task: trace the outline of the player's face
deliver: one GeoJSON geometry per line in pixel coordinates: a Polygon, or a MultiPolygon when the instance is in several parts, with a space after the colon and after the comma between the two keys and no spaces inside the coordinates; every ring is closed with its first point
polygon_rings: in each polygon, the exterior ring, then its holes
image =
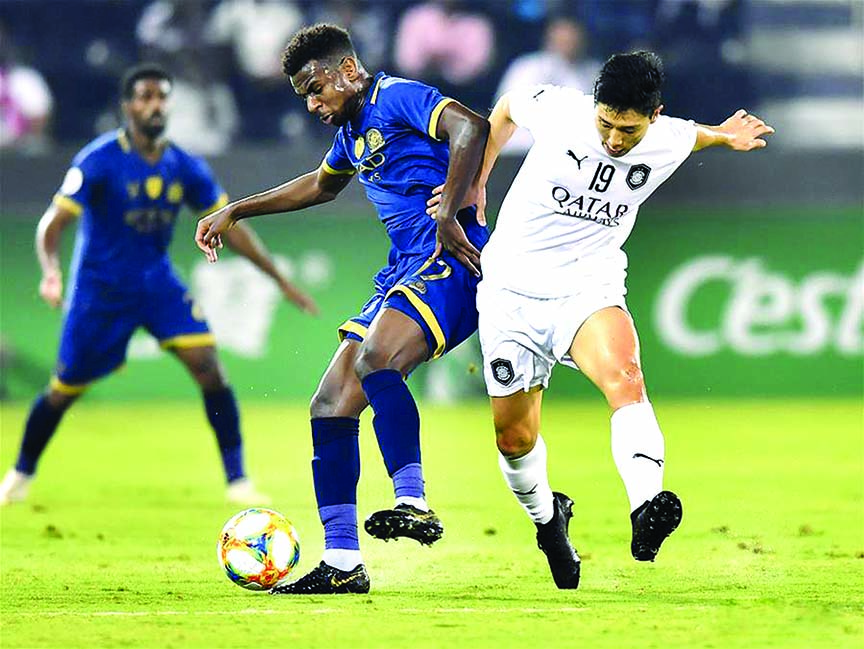
{"type": "Polygon", "coordinates": [[[170,82],[164,79],[151,79],[143,78],[135,82],[131,98],[123,102],[124,112],[133,129],[142,133],[149,138],[155,139],[163,133],[166,126],[169,109],[170,82]]]}
{"type": "Polygon", "coordinates": [[[607,154],[613,157],[621,157],[630,151],[644,138],[650,124],[654,122],[662,109],[662,106],[658,107],[651,116],[641,114],[632,109],[622,112],[617,111],[599,102],[596,106],[595,119],[596,127],[600,135],[603,147],[607,154]]]}
{"type": "Polygon", "coordinates": [[[353,59],[346,57],[338,67],[323,61],[311,60],[290,78],[296,94],[305,101],[307,110],[325,124],[340,127],[349,120],[357,103],[358,94],[355,76],[356,68],[353,63],[353,59]]]}

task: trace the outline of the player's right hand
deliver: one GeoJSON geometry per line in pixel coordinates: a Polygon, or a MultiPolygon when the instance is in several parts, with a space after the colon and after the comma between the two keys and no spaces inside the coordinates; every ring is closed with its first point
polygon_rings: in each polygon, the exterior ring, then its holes
{"type": "Polygon", "coordinates": [[[210,263],[216,262],[218,258],[216,250],[223,247],[221,235],[235,226],[237,222],[233,216],[229,205],[228,205],[199,220],[196,230],[195,239],[196,244],[205,255],[210,263]]]}
{"type": "Polygon", "coordinates": [[[61,273],[58,271],[53,273],[44,274],[39,285],[39,293],[41,297],[47,304],[53,308],[59,307],[62,302],[63,286],[61,273]]]}
{"type": "Polygon", "coordinates": [[[443,220],[437,220],[437,246],[431,258],[438,258],[445,248],[451,254],[464,266],[477,277],[481,277],[480,266],[480,252],[470,241],[460,223],[454,218],[443,220]]]}

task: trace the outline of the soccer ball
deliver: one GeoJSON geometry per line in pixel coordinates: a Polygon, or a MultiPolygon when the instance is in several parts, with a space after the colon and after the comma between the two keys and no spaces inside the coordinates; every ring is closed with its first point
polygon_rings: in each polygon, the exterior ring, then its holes
{"type": "Polygon", "coordinates": [[[240,512],[229,519],[221,531],[217,545],[218,560],[230,580],[241,587],[252,590],[267,590],[285,578],[299,561],[300,552],[299,539],[295,529],[289,520],[274,510],[263,508],[251,508],[240,512]]]}

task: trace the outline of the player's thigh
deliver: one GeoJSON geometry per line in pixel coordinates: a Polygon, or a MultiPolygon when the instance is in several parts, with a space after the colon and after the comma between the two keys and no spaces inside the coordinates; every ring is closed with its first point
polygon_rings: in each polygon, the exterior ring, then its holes
{"type": "Polygon", "coordinates": [[[205,390],[215,390],[227,387],[227,380],[226,375],[219,361],[215,345],[196,345],[184,346],[176,344],[168,348],[187,369],[195,381],[205,390]]]}
{"type": "Polygon", "coordinates": [[[129,341],[139,323],[134,307],[121,303],[112,305],[82,296],[80,288],[65,317],[61,337],[55,374],[52,384],[53,389],[71,394],[83,391],[87,384],[108,374],[124,364],[129,341]]]}
{"type": "Polygon", "coordinates": [[[549,300],[539,300],[520,295],[508,290],[482,282],[477,293],[477,304],[479,311],[479,336],[483,360],[483,371],[487,394],[491,397],[505,397],[517,391],[527,392],[538,386],[547,387],[556,361],[552,348],[554,329],[549,325],[555,312],[555,304],[549,300]]]}
{"type": "Polygon", "coordinates": [[[358,377],[362,379],[371,372],[383,369],[394,369],[405,375],[409,374],[431,355],[425,332],[417,320],[417,315],[413,317],[398,308],[386,307],[381,309],[373,321],[361,346],[355,367],[358,377]]]}
{"type": "Polygon", "coordinates": [[[159,342],[163,348],[173,351],[211,347],[215,346],[215,339],[200,307],[186,288],[173,274],[166,272],[159,280],[153,282],[153,288],[141,297],[142,324],[159,342]]]}
{"type": "Polygon", "coordinates": [[[526,392],[521,390],[512,394],[501,397],[490,397],[491,405],[496,436],[496,443],[502,454],[508,457],[518,457],[527,453],[533,448],[539,433],[543,390],[539,385],[526,392]]]}
{"type": "Polygon", "coordinates": [[[476,299],[478,279],[457,261],[448,255],[439,258],[426,260],[408,271],[388,293],[383,306],[402,311],[419,325],[425,336],[430,359],[438,358],[463,342],[477,330],[478,315],[476,305],[476,299]]]}
{"type": "Polygon", "coordinates": [[[344,417],[357,418],[369,404],[355,371],[355,364],[360,348],[360,341],[346,338],[337,349],[324,373],[312,398],[310,406],[310,413],[313,418],[328,417],[344,417]]]}
{"type": "MultiPolygon", "coordinates": [[[[634,323],[629,313],[618,306],[609,306],[596,311],[587,318],[574,336],[569,352],[570,356],[578,367],[588,378],[602,389],[611,382],[615,382],[623,373],[632,372],[641,373],[640,365],[640,351],[638,337],[634,323]]],[[[641,382],[641,374],[638,378],[641,382]]]]}

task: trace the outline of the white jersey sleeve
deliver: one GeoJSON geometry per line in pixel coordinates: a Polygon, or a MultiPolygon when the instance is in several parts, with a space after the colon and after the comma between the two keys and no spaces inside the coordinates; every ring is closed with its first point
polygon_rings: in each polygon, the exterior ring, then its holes
{"type": "Polygon", "coordinates": [[[560,120],[565,119],[567,111],[572,111],[574,101],[584,97],[584,93],[575,89],[551,85],[536,85],[517,88],[508,92],[510,115],[512,121],[518,126],[527,128],[533,134],[535,141],[540,136],[551,131],[557,131],[560,120]]]}

